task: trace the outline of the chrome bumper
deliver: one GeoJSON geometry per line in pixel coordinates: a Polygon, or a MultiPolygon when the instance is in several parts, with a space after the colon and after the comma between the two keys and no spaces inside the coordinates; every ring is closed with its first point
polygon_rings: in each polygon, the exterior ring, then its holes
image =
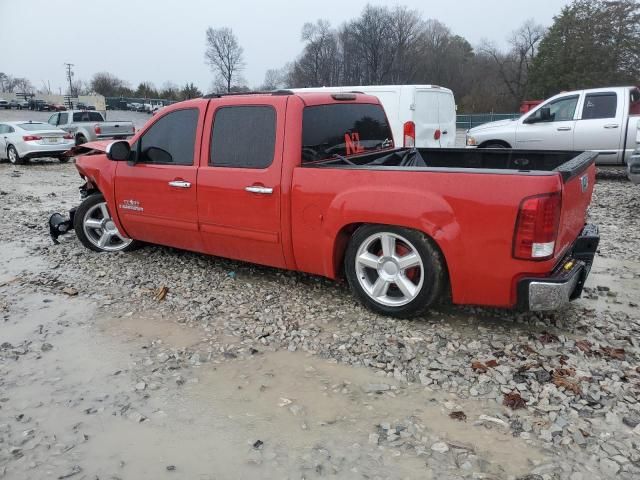
{"type": "Polygon", "coordinates": [[[534,277],[521,279],[518,283],[518,308],[522,310],[539,311],[557,310],[580,296],[591,267],[599,242],[599,233],[596,225],[587,224],[574,243],[570,254],[546,277],[534,277]]]}
{"type": "Polygon", "coordinates": [[[528,310],[533,311],[542,311],[555,310],[559,309],[565,305],[571,300],[584,269],[582,265],[574,268],[575,272],[568,280],[559,282],[537,281],[531,281],[528,286],[528,310]]]}

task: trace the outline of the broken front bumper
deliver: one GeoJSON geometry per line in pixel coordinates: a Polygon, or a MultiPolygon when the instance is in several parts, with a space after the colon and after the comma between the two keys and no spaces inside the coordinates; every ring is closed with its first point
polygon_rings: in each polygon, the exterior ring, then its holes
{"type": "Polygon", "coordinates": [[[557,310],[571,301],[580,297],[583,287],[592,265],[599,241],[599,234],[597,225],[587,224],[575,242],[571,251],[548,277],[523,278],[518,283],[517,289],[518,295],[518,309],[536,311],[557,310]]]}

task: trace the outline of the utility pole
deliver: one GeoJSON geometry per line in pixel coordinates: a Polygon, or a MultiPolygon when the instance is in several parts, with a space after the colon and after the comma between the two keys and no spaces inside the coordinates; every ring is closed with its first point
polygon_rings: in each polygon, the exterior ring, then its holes
{"type": "Polygon", "coordinates": [[[71,98],[73,98],[73,90],[72,79],[74,74],[71,68],[75,65],[70,63],[65,63],[66,68],[67,72],[67,77],[69,84],[69,91],[68,100],[69,108],[72,108],[72,103],[71,98]]]}

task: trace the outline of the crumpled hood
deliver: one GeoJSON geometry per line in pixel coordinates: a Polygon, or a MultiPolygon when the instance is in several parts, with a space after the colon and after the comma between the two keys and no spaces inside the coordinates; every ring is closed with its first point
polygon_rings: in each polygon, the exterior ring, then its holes
{"type": "Polygon", "coordinates": [[[100,141],[91,142],[76,146],[66,152],[65,152],[64,156],[70,157],[75,156],[83,155],[89,152],[94,151],[105,153],[106,149],[109,144],[114,142],[114,140],[104,140],[100,141]]]}
{"type": "Polygon", "coordinates": [[[506,120],[502,120],[486,123],[473,128],[469,130],[470,134],[477,132],[486,130],[494,128],[502,127],[512,125],[515,127],[515,120],[508,119],[506,120]]]}

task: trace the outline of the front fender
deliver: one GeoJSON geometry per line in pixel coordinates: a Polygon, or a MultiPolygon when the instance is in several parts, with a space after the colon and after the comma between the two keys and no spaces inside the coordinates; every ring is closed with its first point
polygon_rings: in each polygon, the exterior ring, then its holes
{"type": "MultiPolygon", "coordinates": [[[[105,154],[96,154],[92,155],[83,155],[76,158],[76,168],[82,177],[102,194],[106,201],[114,222],[120,232],[127,236],[129,236],[119,220],[117,206],[115,196],[115,182],[116,170],[118,162],[112,161],[107,158],[105,154]]],[[[91,144],[86,144],[77,148],[82,148],[91,144]]],[[[90,149],[94,152],[98,149],[90,149]]],[[[96,144],[103,142],[95,142],[96,144]]]]}

